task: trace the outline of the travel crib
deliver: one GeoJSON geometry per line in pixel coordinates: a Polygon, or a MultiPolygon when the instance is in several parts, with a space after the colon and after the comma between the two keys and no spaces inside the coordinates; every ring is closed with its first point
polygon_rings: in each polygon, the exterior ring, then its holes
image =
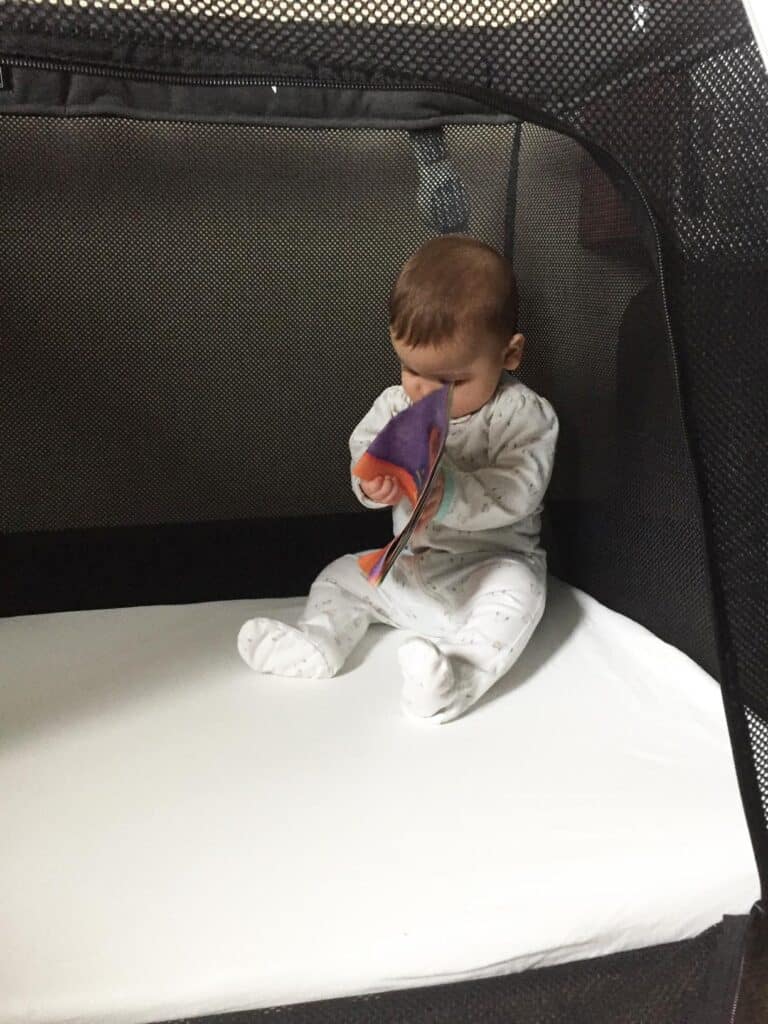
{"type": "Polygon", "coordinates": [[[583,1022],[757,1022],[768,1015],[768,705],[767,555],[768,304],[768,80],[741,4],[735,0],[435,2],[274,0],[0,0],[1,475],[0,786],[1,821],[0,1020],[5,1024],[157,1024],[170,1021],[583,1022]],[[347,436],[399,368],[387,338],[387,293],[400,264],[429,236],[466,231],[508,254],[517,270],[527,350],[519,376],[553,403],[561,425],[544,535],[551,575],[547,613],[520,661],[469,714],[443,727],[407,722],[399,712],[396,633],[375,626],[338,678],[310,683],[253,674],[238,659],[234,637],[245,618],[264,613],[295,623],[314,575],[337,555],[386,543],[392,517],[361,509],[350,492],[347,436]]]}

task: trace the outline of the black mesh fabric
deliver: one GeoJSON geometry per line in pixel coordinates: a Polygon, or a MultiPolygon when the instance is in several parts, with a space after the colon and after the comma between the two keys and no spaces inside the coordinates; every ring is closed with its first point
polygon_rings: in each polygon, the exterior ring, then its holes
{"type": "MultiPolygon", "coordinates": [[[[5,372],[15,400],[4,409],[2,527],[11,532],[357,511],[349,488],[347,436],[398,368],[387,334],[387,293],[397,267],[431,233],[419,210],[417,166],[407,132],[323,130],[116,120],[8,117],[0,122],[2,174],[6,199],[0,210],[6,292],[0,323],[10,345],[5,372]]],[[[503,249],[512,126],[447,128],[452,165],[473,195],[472,232],[503,249]]]]}
{"type": "Polygon", "coordinates": [[[756,713],[747,708],[746,715],[752,750],[754,751],[755,763],[759,787],[762,799],[763,810],[768,820],[768,722],[756,713]]]}
{"type": "Polygon", "coordinates": [[[416,0],[407,4],[402,0],[140,0],[79,0],[68,4],[52,0],[31,4],[15,0],[5,0],[0,26],[10,40],[16,33],[68,40],[107,41],[125,46],[128,55],[139,45],[166,48],[166,61],[177,60],[174,49],[195,49],[208,53],[267,55],[304,63],[366,69],[373,67],[406,70],[408,75],[478,84],[521,97],[549,111],[568,111],[593,97],[615,96],[619,102],[629,81],[669,72],[748,36],[748,24],[737,0],[663,0],[652,3],[599,0],[576,4],[555,0],[416,0]]]}
{"type": "MultiPolygon", "coordinates": [[[[15,399],[3,412],[1,526],[10,533],[354,513],[357,507],[348,487],[347,437],[383,385],[397,380],[397,364],[387,337],[387,291],[401,262],[432,233],[428,163],[420,183],[418,133],[106,119],[14,116],[0,120],[0,165],[8,196],[0,211],[7,296],[0,315],[3,335],[11,341],[5,373],[15,399]]],[[[682,427],[661,298],[648,254],[615,187],[579,144],[545,128],[514,124],[446,126],[442,141],[447,165],[461,187],[470,232],[501,249],[512,248],[519,279],[522,327],[529,340],[522,377],[553,401],[561,421],[561,441],[549,497],[551,566],[559,575],[642,622],[716,673],[696,492],[682,427]]]]}
{"type": "Polygon", "coordinates": [[[520,280],[521,325],[537,344],[531,345],[523,376],[553,402],[562,423],[556,470],[548,495],[551,563],[560,576],[598,595],[604,602],[641,622],[685,650],[715,675],[717,670],[696,489],[676,387],[676,370],[665,327],[664,304],[647,250],[641,244],[631,215],[610,181],[580,145],[550,131],[525,124],[521,133],[513,256],[520,280]],[[649,586],[656,596],[649,603],[649,586]]]}

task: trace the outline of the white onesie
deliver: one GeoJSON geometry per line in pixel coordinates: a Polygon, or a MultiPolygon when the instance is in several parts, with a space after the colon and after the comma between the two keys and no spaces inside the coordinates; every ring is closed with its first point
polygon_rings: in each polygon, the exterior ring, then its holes
{"type": "MultiPolygon", "coordinates": [[[[506,371],[491,399],[476,412],[451,420],[442,466],[445,480],[444,498],[433,520],[415,532],[383,583],[377,589],[367,582],[353,554],[344,555],[325,568],[314,582],[297,629],[270,619],[258,618],[243,624],[237,644],[242,658],[256,670],[285,676],[329,677],[335,675],[373,620],[415,633],[398,651],[404,682],[400,700],[406,714],[438,723],[451,721],[476,702],[516,661],[543,615],[546,590],[546,556],[540,545],[541,508],[551,475],[559,421],[550,404],[506,371]]],[[[352,466],[389,419],[412,403],[400,385],[385,388],[349,439],[352,466]]],[[[408,519],[411,506],[405,498],[393,510],[393,530],[396,535],[408,519]]],[[[351,477],[353,491],[366,508],[383,508],[363,494],[358,478],[351,477]]]]}

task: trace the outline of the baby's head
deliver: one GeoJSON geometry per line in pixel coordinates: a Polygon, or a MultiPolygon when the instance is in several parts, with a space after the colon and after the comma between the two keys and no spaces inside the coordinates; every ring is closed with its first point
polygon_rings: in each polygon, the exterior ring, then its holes
{"type": "Polygon", "coordinates": [[[503,369],[514,370],[520,365],[525,339],[517,330],[517,287],[511,264],[489,246],[475,239],[460,235],[447,235],[432,239],[419,248],[403,266],[390,294],[390,334],[393,346],[402,366],[402,384],[409,398],[415,402],[449,382],[455,382],[452,419],[479,410],[495,393],[503,369]]]}

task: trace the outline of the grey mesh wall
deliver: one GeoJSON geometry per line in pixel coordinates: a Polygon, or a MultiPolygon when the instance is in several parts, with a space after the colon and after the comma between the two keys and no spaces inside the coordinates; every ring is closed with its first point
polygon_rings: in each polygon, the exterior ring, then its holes
{"type": "MultiPolygon", "coordinates": [[[[9,192],[2,210],[5,274],[4,331],[13,341],[6,369],[15,400],[5,413],[4,528],[17,533],[355,513],[347,483],[345,437],[370,405],[383,380],[395,379],[397,365],[387,337],[387,291],[397,267],[431,231],[428,209],[421,210],[413,137],[431,131],[311,129],[15,116],[1,122],[3,178],[9,192]],[[354,186],[343,194],[336,185],[342,178],[354,186]],[[38,225],[30,252],[29,224],[38,225]],[[285,431],[292,418],[303,428],[285,431]]],[[[447,126],[447,155],[469,200],[469,229],[501,249],[513,247],[521,294],[521,322],[531,342],[524,376],[557,403],[563,434],[549,504],[553,524],[551,556],[567,577],[639,619],[709,668],[715,668],[693,475],[684,440],[659,292],[628,213],[614,226],[619,238],[600,239],[605,211],[619,218],[625,209],[615,188],[580,145],[548,130],[516,123],[447,126]],[[639,303],[651,311],[638,319],[631,314],[639,303]],[[631,337],[636,318],[644,337],[631,337]]]]}
{"type": "MultiPolygon", "coordinates": [[[[386,338],[386,292],[403,257],[441,228],[439,198],[466,201],[467,230],[511,254],[520,275],[522,325],[530,339],[524,377],[556,405],[562,438],[549,498],[546,539],[553,571],[682,649],[721,681],[744,807],[765,892],[768,871],[767,498],[768,368],[763,328],[768,310],[767,80],[739,2],[441,3],[381,3],[326,5],[287,0],[259,3],[30,4],[0,1],[0,148],[3,377],[0,519],[4,561],[2,613],[236,597],[304,593],[317,570],[336,554],[385,540],[387,516],[361,515],[348,492],[345,438],[396,366],[386,338]],[[451,181],[425,166],[423,141],[447,150],[451,181]]],[[[643,996],[623,1007],[591,1003],[589,1020],[679,1019],[679,997],[692,977],[707,974],[711,940],[630,968],[647,977],[643,996]]],[[[543,991],[596,991],[587,972],[542,982],[543,991]]],[[[529,1012],[520,979],[504,1011],[529,1012]]]]}

